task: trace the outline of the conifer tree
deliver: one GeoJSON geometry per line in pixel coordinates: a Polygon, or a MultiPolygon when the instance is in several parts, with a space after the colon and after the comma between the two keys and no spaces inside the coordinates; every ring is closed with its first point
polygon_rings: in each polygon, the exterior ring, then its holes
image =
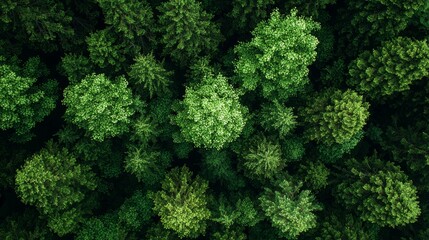
{"type": "Polygon", "coordinates": [[[318,141],[329,145],[335,143],[341,144],[348,141],[363,128],[369,115],[369,104],[363,101],[363,97],[351,90],[344,91],[331,89],[317,95],[309,104],[311,104],[302,110],[301,115],[306,125],[306,135],[309,139],[318,141]]]}
{"type": "Polygon", "coordinates": [[[396,92],[400,92],[408,90],[411,84],[415,81],[420,80],[429,74],[429,47],[426,40],[419,41],[404,37],[399,37],[395,39],[384,43],[383,42],[382,46],[372,51],[366,51],[360,54],[357,59],[352,62],[349,66],[349,73],[351,78],[347,81],[349,85],[355,87],[357,91],[373,99],[378,99],[384,96],[390,95],[396,92]]]}
{"type": "Polygon", "coordinates": [[[338,199],[346,206],[352,209],[356,209],[361,219],[378,225],[383,227],[386,226],[391,227],[402,226],[416,221],[421,212],[417,195],[416,188],[405,173],[397,166],[390,162],[383,162],[375,156],[365,158],[363,162],[352,159],[347,162],[347,172],[344,181],[338,185],[337,189],[338,193],[338,199]]]}
{"type": "Polygon", "coordinates": [[[180,238],[195,238],[205,233],[207,224],[206,222],[210,216],[210,212],[207,207],[207,198],[206,193],[209,183],[198,176],[192,179],[192,173],[186,166],[179,168],[175,168],[170,171],[162,182],[162,190],[159,191],[153,194],[154,207],[153,209],[161,218],[161,222],[166,229],[170,229],[177,233],[180,238]]]}

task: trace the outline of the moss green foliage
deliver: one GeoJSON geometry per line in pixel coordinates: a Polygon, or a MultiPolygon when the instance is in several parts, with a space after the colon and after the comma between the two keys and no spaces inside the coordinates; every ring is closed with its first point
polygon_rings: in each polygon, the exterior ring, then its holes
{"type": "Polygon", "coordinates": [[[132,66],[128,74],[130,76],[130,80],[133,85],[135,85],[135,88],[138,93],[144,93],[149,94],[149,97],[153,97],[155,95],[161,95],[167,91],[170,83],[171,72],[168,72],[162,65],[162,64],[157,62],[153,55],[142,55],[135,58],[135,62],[132,66]]]}
{"type": "Polygon", "coordinates": [[[162,190],[159,191],[153,194],[154,210],[160,217],[163,225],[166,229],[170,229],[176,232],[180,238],[186,237],[191,238],[195,238],[204,233],[207,225],[206,221],[210,218],[210,212],[207,207],[207,198],[206,193],[208,186],[208,182],[197,176],[192,179],[192,172],[186,167],[172,169],[166,176],[166,177],[162,182],[162,190]]]}
{"type": "Polygon", "coordinates": [[[286,180],[282,180],[275,189],[266,188],[261,197],[259,198],[261,206],[265,214],[271,222],[273,226],[280,230],[283,236],[292,239],[297,238],[302,233],[316,226],[317,219],[314,211],[321,210],[321,206],[317,203],[316,203],[314,195],[308,190],[301,190],[302,183],[294,184],[293,182],[286,180]]]}
{"type": "Polygon", "coordinates": [[[233,141],[238,138],[246,122],[246,114],[248,110],[239,102],[239,96],[236,90],[234,90],[225,77],[219,74],[218,76],[208,75],[203,78],[201,83],[187,88],[183,101],[180,104],[180,110],[173,120],[181,129],[181,134],[185,140],[193,143],[196,147],[200,147],[220,149],[225,145],[233,141]]]}
{"type": "Polygon", "coordinates": [[[352,61],[349,67],[349,72],[351,77],[348,82],[349,85],[355,87],[360,92],[365,94],[369,97],[375,99],[395,93],[408,90],[413,82],[421,79],[429,74],[429,46],[425,40],[419,41],[404,37],[399,37],[391,41],[382,43],[382,46],[372,51],[366,51],[360,54],[356,60],[352,61]]]}
{"type": "Polygon", "coordinates": [[[369,158],[365,158],[361,163],[354,159],[348,161],[347,166],[348,178],[338,185],[338,197],[344,205],[358,210],[361,219],[382,226],[388,226],[393,227],[415,222],[421,211],[419,204],[416,188],[413,184],[399,167],[390,162],[383,162],[375,156],[369,158]]]}
{"type": "Polygon", "coordinates": [[[86,130],[93,140],[99,141],[122,134],[128,130],[130,121],[130,116],[134,114],[133,101],[133,97],[130,89],[127,87],[128,83],[125,78],[121,77],[114,82],[110,80],[103,74],[93,74],[85,77],[80,83],[67,87],[64,91],[64,96],[63,103],[67,108],[65,115],[67,120],[86,130]]]}
{"type": "Polygon", "coordinates": [[[311,33],[320,28],[319,24],[309,19],[303,17],[299,17],[297,11],[293,10],[289,15],[283,16],[278,11],[274,11],[268,20],[260,22],[252,32],[253,37],[251,42],[241,43],[235,47],[235,51],[238,56],[238,59],[235,65],[237,74],[246,90],[254,90],[260,85],[262,89],[262,95],[268,99],[284,99],[293,95],[304,88],[305,85],[309,83],[308,76],[308,66],[315,61],[316,53],[316,47],[319,41],[311,33]]]}
{"type": "Polygon", "coordinates": [[[194,0],[170,0],[161,4],[158,9],[161,14],[158,20],[159,30],[162,34],[162,37],[160,41],[164,46],[164,55],[170,55],[175,61],[184,63],[192,60],[198,56],[203,55],[210,54],[215,51],[221,39],[219,27],[212,20],[213,16],[202,9],[201,4],[194,0]]]}
{"type": "Polygon", "coordinates": [[[248,152],[243,153],[243,166],[249,175],[258,177],[267,178],[271,178],[279,172],[285,167],[285,161],[282,156],[281,147],[279,143],[269,139],[263,136],[253,139],[248,152]]]}
{"type": "Polygon", "coordinates": [[[274,102],[273,104],[265,105],[262,106],[260,121],[263,127],[268,130],[274,130],[278,131],[279,135],[283,137],[293,130],[297,124],[296,117],[293,112],[292,108],[286,107],[278,102],[274,102]]]}
{"type": "Polygon", "coordinates": [[[4,130],[9,129],[13,129],[22,140],[30,137],[22,136],[29,133],[35,127],[36,123],[40,122],[54,109],[56,100],[55,92],[57,88],[57,83],[51,80],[37,85],[37,78],[43,76],[43,68],[39,58],[33,58],[28,60],[23,68],[16,66],[11,66],[4,64],[0,55],[0,113],[0,129],[4,130]]]}
{"type": "Polygon", "coordinates": [[[347,2],[347,13],[343,16],[350,21],[347,24],[342,33],[347,36],[349,41],[355,46],[367,46],[371,44],[371,41],[379,41],[388,40],[396,36],[405,29],[413,17],[419,10],[424,8],[426,0],[377,0],[365,1],[353,0],[347,2]]]}
{"type": "Polygon", "coordinates": [[[350,214],[344,216],[342,215],[339,216],[331,214],[325,219],[321,225],[318,238],[317,236],[315,240],[326,240],[347,239],[354,240],[365,239],[372,240],[381,239],[378,233],[379,229],[376,225],[364,222],[350,214]]]}
{"type": "Polygon", "coordinates": [[[351,90],[343,92],[339,90],[329,90],[319,94],[308,104],[311,104],[302,111],[301,115],[308,126],[306,132],[309,139],[318,141],[327,144],[337,143],[342,144],[349,140],[363,128],[369,115],[369,104],[363,101],[363,97],[351,90]]]}
{"type": "Polygon", "coordinates": [[[97,1],[102,9],[105,19],[106,24],[112,25],[113,29],[120,34],[126,38],[132,39],[137,38],[143,35],[147,34],[150,28],[154,23],[152,9],[146,1],[128,0],[97,0],[97,1]]]}
{"type": "Polygon", "coordinates": [[[96,185],[95,175],[91,171],[89,167],[76,163],[76,159],[65,149],[58,148],[50,142],[47,147],[31,157],[17,173],[16,178],[17,192],[23,202],[37,207],[42,213],[47,214],[67,209],[73,204],[82,201],[85,195],[85,191],[95,189],[96,185]]]}
{"type": "Polygon", "coordinates": [[[376,240],[380,239],[429,240],[429,46],[429,0],[70,0],[0,0],[0,239],[154,240],[201,239],[228,240],[326,240],[376,240]]]}

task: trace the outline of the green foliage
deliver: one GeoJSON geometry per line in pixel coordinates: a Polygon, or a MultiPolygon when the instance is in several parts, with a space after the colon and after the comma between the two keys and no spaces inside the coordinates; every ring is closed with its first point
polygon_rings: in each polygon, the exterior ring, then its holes
{"type": "Polygon", "coordinates": [[[228,15],[232,20],[233,24],[231,24],[232,30],[244,30],[253,29],[261,20],[266,19],[269,15],[268,13],[270,8],[275,4],[275,0],[256,0],[258,1],[250,0],[232,0],[232,10],[228,15]]]}
{"type": "Polygon", "coordinates": [[[249,176],[253,176],[265,178],[271,178],[281,171],[285,166],[285,161],[282,156],[281,147],[279,143],[262,136],[263,137],[256,137],[252,142],[250,148],[247,152],[243,153],[243,165],[249,176]]]}
{"type": "Polygon", "coordinates": [[[379,228],[375,225],[363,222],[358,218],[357,218],[352,215],[348,214],[344,216],[342,215],[339,216],[331,214],[323,221],[321,225],[317,235],[316,240],[336,240],[341,239],[356,240],[360,240],[364,239],[369,240],[375,240],[380,239],[378,232],[379,228]]]}
{"type": "Polygon", "coordinates": [[[405,173],[397,166],[390,162],[383,162],[375,156],[369,158],[365,158],[361,163],[354,159],[347,161],[346,179],[338,185],[338,199],[346,206],[350,208],[357,209],[362,220],[374,223],[380,226],[387,226],[391,227],[402,226],[416,221],[421,211],[419,205],[416,188],[405,173]]]}
{"type": "Polygon", "coordinates": [[[396,36],[405,29],[410,21],[417,12],[424,7],[426,0],[375,0],[367,1],[354,0],[350,1],[347,1],[347,6],[345,17],[351,20],[341,33],[347,36],[348,40],[355,46],[368,46],[372,44],[374,40],[379,42],[391,39],[396,36]]]}
{"type": "Polygon", "coordinates": [[[47,224],[50,229],[61,237],[73,231],[77,228],[78,222],[81,222],[82,220],[81,212],[78,210],[74,208],[71,209],[60,213],[51,214],[49,215],[48,224],[47,224]]]}
{"type": "Polygon", "coordinates": [[[104,215],[100,217],[94,217],[85,221],[81,229],[77,234],[75,240],[103,240],[110,239],[121,240],[125,240],[127,235],[124,229],[121,228],[117,217],[115,214],[110,213],[104,215]]]}
{"type": "Polygon", "coordinates": [[[44,214],[52,213],[67,209],[74,204],[83,200],[86,191],[95,189],[96,185],[95,175],[91,171],[89,167],[76,163],[76,159],[68,153],[67,149],[56,147],[51,141],[45,148],[28,159],[22,168],[17,171],[16,180],[16,190],[23,203],[35,206],[44,214]]]}
{"type": "Polygon", "coordinates": [[[62,59],[61,64],[60,66],[64,74],[68,79],[70,82],[70,84],[76,84],[83,79],[87,75],[91,74],[91,65],[89,59],[82,55],[70,54],[66,54],[62,59]]]}
{"type": "Polygon", "coordinates": [[[90,34],[86,39],[87,46],[90,58],[92,62],[96,64],[100,67],[105,68],[110,66],[115,68],[116,70],[120,68],[121,64],[125,61],[125,57],[122,50],[123,46],[118,41],[115,37],[108,29],[103,29],[90,34]]]}
{"type": "Polygon", "coordinates": [[[286,162],[294,162],[299,160],[304,156],[305,152],[305,148],[303,139],[296,136],[291,136],[281,142],[281,149],[286,162]]]}
{"type": "Polygon", "coordinates": [[[186,141],[191,142],[197,147],[221,149],[222,147],[238,138],[246,122],[246,115],[248,110],[240,104],[238,94],[228,83],[226,78],[219,74],[216,76],[208,75],[203,78],[200,84],[186,88],[186,92],[183,100],[180,104],[180,109],[176,116],[173,117],[173,121],[180,127],[182,136],[186,141]]]}
{"type": "Polygon", "coordinates": [[[125,78],[120,77],[114,82],[110,81],[104,74],[93,74],[85,77],[80,83],[67,87],[64,91],[64,96],[63,103],[67,108],[65,116],[68,121],[86,130],[93,140],[102,141],[106,138],[120,135],[128,130],[130,122],[130,116],[136,111],[133,107],[134,101],[131,91],[127,86],[128,84],[125,78]]]}
{"type": "Polygon", "coordinates": [[[302,183],[296,184],[286,180],[282,180],[275,189],[266,188],[261,197],[259,198],[261,206],[266,215],[270,220],[273,226],[280,230],[283,236],[290,239],[295,239],[302,233],[316,226],[316,216],[314,212],[322,209],[320,205],[315,202],[315,198],[309,190],[301,190],[302,183]]]}
{"type": "Polygon", "coordinates": [[[138,181],[143,182],[145,185],[150,186],[157,184],[161,181],[163,176],[165,175],[166,169],[169,165],[171,161],[171,155],[167,152],[161,152],[152,150],[145,147],[138,147],[130,146],[127,156],[125,159],[125,170],[130,173],[137,177],[138,181]]]}
{"type": "Polygon", "coordinates": [[[124,202],[120,208],[118,212],[118,217],[120,222],[124,224],[129,229],[138,231],[143,225],[148,222],[152,216],[152,210],[153,204],[151,200],[147,194],[142,194],[144,193],[138,190],[132,194],[133,195],[124,202]]]}
{"type": "Polygon", "coordinates": [[[162,183],[162,190],[159,191],[153,194],[154,205],[153,209],[161,218],[161,222],[166,229],[170,229],[176,232],[180,238],[188,237],[189,238],[195,238],[202,234],[204,234],[206,229],[206,222],[209,218],[211,214],[207,207],[207,202],[206,191],[208,187],[208,182],[197,176],[192,180],[192,173],[186,166],[172,169],[166,176],[162,183]]]}
{"type": "Polygon", "coordinates": [[[245,234],[241,231],[240,230],[236,230],[228,229],[229,230],[216,232],[213,234],[211,239],[218,240],[245,240],[247,239],[245,234]]]}
{"type": "Polygon", "coordinates": [[[357,59],[350,63],[349,68],[349,73],[351,77],[348,82],[349,85],[355,87],[360,93],[364,93],[369,97],[375,99],[398,92],[409,90],[410,86],[413,82],[421,79],[429,74],[429,46],[425,40],[419,41],[404,37],[399,37],[388,42],[384,42],[382,46],[372,51],[366,51],[360,54],[357,59]]]}
{"type": "Polygon", "coordinates": [[[40,218],[36,210],[31,209],[27,209],[22,213],[18,215],[15,211],[14,215],[8,217],[3,219],[0,225],[0,238],[6,240],[44,240],[53,239],[52,233],[46,227],[46,223],[42,220],[40,218]]]}
{"type": "Polygon", "coordinates": [[[105,19],[105,23],[113,26],[113,29],[126,38],[131,39],[139,37],[146,34],[150,31],[150,28],[154,23],[152,10],[149,5],[146,1],[130,0],[97,0],[97,1],[102,9],[105,19]]]}
{"type": "Polygon", "coordinates": [[[209,180],[211,182],[218,182],[224,187],[235,190],[239,188],[244,187],[245,183],[243,177],[239,176],[233,167],[233,160],[229,153],[225,151],[220,151],[213,149],[207,151],[203,153],[202,166],[202,173],[205,179],[209,180]]]}
{"type": "Polygon", "coordinates": [[[271,104],[267,104],[262,106],[260,120],[261,124],[265,129],[270,130],[274,130],[278,131],[279,135],[282,137],[286,136],[290,132],[294,129],[297,123],[296,121],[296,117],[293,113],[292,108],[288,108],[276,101],[271,104]]]}
{"type": "Polygon", "coordinates": [[[172,73],[165,70],[161,63],[157,62],[152,54],[147,55],[141,55],[135,58],[135,64],[131,65],[131,69],[128,74],[130,77],[131,82],[138,93],[148,93],[151,98],[156,95],[161,95],[167,91],[170,84],[170,78],[172,73]]]}
{"type": "Polygon", "coordinates": [[[219,202],[217,202],[213,211],[211,220],[218,223],[222,224],[227,230],[232,230],[238,228],[238,226],[245,227],[251,227],[257,224],[261,220],[258,215],[255,205],[251,199],[248,196],[239,198],[234,204],[230,201],[228,201],[225,197],[221,196],[219,202]]]}
{"type": "Polygon", "coordinates": [[[361,140],[362,139],[364,134],[363,131],[360,131],[357,133],[351,138],[345,142],[341,144],[337,143],[329,144],[331,145],[323,144],[319,145],[317,148],[320,160],[326,163],[333,163],[339,159],[344,155],[351,152],[361,140]]]}
{"type": "Polygon", "coordinates": [[[309,16],[318,17],[320,13],[321,10],[323,10],[329,5],[335,4],[337,0],[315,0],[311,1],[303,0],[295,0],[293,1],[285,1],[285,6],[288,10],[293,8],[297,8],[301,13],[307,16],[309,16]]]}
{"type": "Polygon", "coordinates": [[[328,185],[328,178],[330,174],[330,170],[321,162],[309,162],[306,164],[301,166],[299,170],[301,177],[306,185],[311,189],[316,190],[320,190],[324,188],[328,185]]]}
{"type": "Polygon", "coordinates": [[[303,109],[301,115],[306,124],[306,135],[309,139],[318,141],[329,145],[335,143],[341,144],[348,141],[360,131],[361,131],[369,115],[369,104],[363,101],[363,97],[351,90],[343,92],[340,90],[333,90],[331,89],[319,94],[311,101],[310,105],[303,109]]]}
{"type": "Polygon", "coordinates": [[[41,84],[37,84],[37,78],[43,74],[43,67],[40,69],[40,60],[36,58],[28,60],[26,65],[22,69],[17,66],[11,66],[3,64],[0,58],[0,119],[0,130],[14,129],[21,141],[31,140],[25,136],[35,127],[36,123],[41,122],[55,107],[57,97],[55,94],[57,87],[57,82],[52,80],[47,81],[41,84]],[[38,67],[42,72],[37,72],[38,67]]]}
{"type": "Polygon", "coordinates": [[[210,54],[215,51],[221,39],[220,31],[218,26],[212,22],[213,16],[205,12],[202,8],[200,3],[194,0],[170,0],[163,3],[158,8],[161,14],[159,17],[159,31],[162,35],[160,41],[164,46],[164,54],[169,55],[177,62],[182,65],[201,55],[210,54]]]}
{"type": "Polygon", "coordinates": [[[235,47],[235,51],[238,56],[238,60],[235,65],[238,76],[245,90],[255,90],[258,86],[262,86],[262,93],[265,98],[270,99],[284,99],[294,95],[308,84],[308,66],[315,61],[316,55],[316,47],[319,41],[310,33],[320,28],[319,24],[309,19],[297,16],[297,11],[293,10],[289,15],[283,16],[277,11],[273,12],[269,20],[260,22],[252,32],[253,37],[251,41],[246,43],[241,43],[235,47]]]}
{"type": "Polygon", "coordinates": [[[64,9],[64,5],[60,2],[57,2],[53,0],[38,0],[36,5],[32,0],[9,1],[2,2],[0,8],[0,20],[6,25],[3,27],[13,29],[16,33],[15,37],[19,39],[24,39],[37,46],[46,50],[52,50],[56,49],[56,41],[62,40],[65,37],[70,37],[75,33],[71,25],[72,18],[68,12],[64,9]]]}

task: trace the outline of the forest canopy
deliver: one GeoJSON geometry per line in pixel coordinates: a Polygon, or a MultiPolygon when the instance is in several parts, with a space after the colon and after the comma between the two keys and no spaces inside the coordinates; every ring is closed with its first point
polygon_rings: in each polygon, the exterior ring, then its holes
{"type": "Polygon", "coordinates": [[[2,0],[0,4],[0,220],[0,239],[152,240],[199,239],[230,240],[328,240],[429,239],[429,44],[429,0],[220,0],[216,1],[200,0],[2,0]]]}

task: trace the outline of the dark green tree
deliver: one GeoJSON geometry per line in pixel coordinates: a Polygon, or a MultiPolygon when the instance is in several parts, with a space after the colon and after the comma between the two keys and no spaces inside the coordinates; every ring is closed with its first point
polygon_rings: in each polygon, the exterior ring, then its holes
{"type": "Polygon", "coordinates": [[[416,188],[406,174],[397,166],[390,162],[383,162],[375,156],[365,158],[361,163],[354,159],[347,161],[347,169],[344,170],[344,181],[337,186],[338,198],[346,207],[357,210],[361,219],[378,225],[383,227],[386,226],[391,227],[402,226],[416,221],[421,212],[418,199],[416,188]]]}
{"type": "Polygon", "coordinates": [[[69,154],[67,150],[63,148],[59,148],[51,142],[45,148],[28,159],[22,168],[17,171],[16,180],[16,190],[22,201],[27,204],[35,206],[43,213],[47,214],[66,209],[72,205],[83,200],[86,191],[95,189],[96,185],[96,181],[95,176],[87,166],[78,164],[75,158],[69,154]]]}
{"type": "Polygon", "coordinates": [[[263,105],[261,110],[260,117],[260,122],[263,127],[268,130],[274,130],[278,132],[281,137],[284,137],[294,129],[297,123],[296,118],[293,112],[293,109],[285,106],[276,101],[272,103],[263,105]]]}
{"type": "Polygon", "coordinates": [[[319,41],[311,33],[320,28],[319,24],[307,18],[297,16],[297,11],[293,10],[289,15],[283,16],[277,11],[273,11],[269,20],[260,22],[252,32],[253,37],[251,41],[246,43],[241,43],[235,47],[235,51],[238,56],[238,60],[235,65],[237,74],[244,89],[249,90],[254,90],[261,85],[263,96],[268,99],[285,99],[295,94],[299,91],[303,89],[305,85],[309,83],[308,74],[309,73],[308,66],[315,61],[316,55],[316,47],[319,41]]]}
{"type": "Polygon", "coordinates": [[[146,1],[130,0],[96,0],[102,9],[105,19],[105,23],[111,25],[115,31],[126,38],[131,39],[139,38],[141,36],[147,35],[154,23],[152,9],[146,1]]]}
{"type": "Polygon", "coordinates": [[[93,74],[86,76],[79,84],[68,86],[64,91],[64,96],[63,103],[67,108],[65,118],[70,122],[86,130],[93,140],[102,141],[106,138],[117,136],[129,130],[130,118],[135,112],[134,104],[135,102],[130,89],[127,87],[128,83],[124,77],[120,77],[113,81],[109,80],[104,74],[93,74]]]}
{"type": "Polygon", "coordinates": [[[413,82],[421,79],[429,74],[429,46],[425,40],[419,41],[404,37],[399,37],[388,42],[384,42],[382,46],[372,51],[366,51],[360,54],[357,59],[351,62],[349,66],[349,70],[350,78],[347,82],[349,85],[355,87],[357,91],[373,99],[378,99],[384,96],[390,95],[396,92],[400,92],[408,90],[413,82]]]}
{"type": "Polygon", "coordinates": [[[163,54],[172,56],[172,59],[182,65],[201,55],[206,55],[214,52],[222,38],[220,33],[219,26],[212,21],[213,16],[203,10],[200,3],[194,0],[171,0],[161,4],[158,9],[161,13],[158,20],[159,26],[159,31],[162,35],[160,42],[164,45],[163,54]]]}

